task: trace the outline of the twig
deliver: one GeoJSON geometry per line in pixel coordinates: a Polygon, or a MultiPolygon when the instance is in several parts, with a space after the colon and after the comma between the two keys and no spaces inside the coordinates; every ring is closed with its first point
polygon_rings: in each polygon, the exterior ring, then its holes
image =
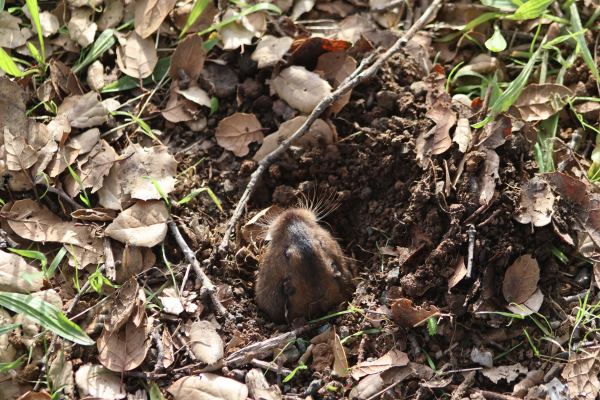
{"type": "Polygon", "coordinates": [[[216,313],[230,320],[233,318],[230,314],[216,297],[216,288],[215,286],[200,266],[200,264],[196,258],[195,253],[190,248],[181,234],[176,224],[172,219],[168,223],[171,233],[182,251],[188,263],[190,263],[195,272],[196,276],[200,279],[202,287],[200,293],[201,297],[208,298],[211,302],[216,313]]]}
{"type": "Polygon", "coordinates": [[[278,366],[277,364],[273,362],[269,362],[261,360],[255,358],[251,360],[251,364],[262,369],[266,370],[266,372],[270,371],[284,375],[289,375],[293,371],[288,368],[278,366]]]}
{"type": "Polygon", "coordinates": [[[476,230],[473,224],[468,226],[467,233],[469,241],[468,248],[468,253],[467,266],[466,277],[471,279],[473,264],[474,254],[476,234],[476,230]]]}
{"type": "Polygon", "coordinates": [[[229,355],[225,361],[225,364],[229,366],[239,366],[247,364],[260,355],[281,346],[283,344],[294,340],[301,334],[313,327],[313,325],[309,324],[296,329],[268,339],[258,343],[254,343],[239,350],[229,355]]]}
{"type": "Polygon", "coordinates": [[[44,183],[37,183],[40,185],[44,186],[46,190],[47,191],[56,195],[62,199],[70,205],[74,210],[83,209],[84,207],[76,202],[69,196],[63,191],[57,188],[56,188],[44,183]]]}
{"type": "Polygon", "coordinates": [[[375,59],[374,55],[367,57],[359,66],[356,71],[343,81],[337,89],[320,101],[301,126],[287,139],[258,163],[258,167],[252,174],[250,180],[235,209],[228,223],[223,237],[218,249],[221,254],[225,252],[229,245],[230,236],[237,222],[241,217],[259,179],[272,163],[289,148],[291,144],[304,135],[325,110],[344,94],[362,82],[373,76],[389,58],[403,47],[431,18],[435,16],[442,4],[442,0],[434,0],[412,27],[385,52],[375,59]]]}

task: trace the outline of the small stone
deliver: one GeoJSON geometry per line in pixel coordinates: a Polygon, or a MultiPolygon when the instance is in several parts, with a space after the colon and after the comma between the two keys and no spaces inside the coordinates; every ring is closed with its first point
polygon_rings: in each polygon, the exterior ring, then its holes
{"type": "Polygon", "coordinates": [[[395,92],[387,90],[383,90],[376,94],[377,104],[382,108],[388,111],[394,111],[396,107],[396,103],[399,97],[399,95],[395,92]]]}
{"type": "Polygon", "coordinates": [[[425,82],[421,81],[418,81],[411,84],[410,87],[411,92],[416,96],[423,94],[427,91],[427,86],[425,82]]]}

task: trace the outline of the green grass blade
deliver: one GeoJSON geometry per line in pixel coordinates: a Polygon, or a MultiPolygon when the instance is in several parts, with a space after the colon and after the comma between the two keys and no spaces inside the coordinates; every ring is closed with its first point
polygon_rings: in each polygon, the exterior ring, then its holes
{"type": "Polygon", "coordinates": [[[517,20],[526,20],[533,19],[537,18],[543,14],[553,0],[529,0],[519,6],[515,12],[510,18],[517,20]]]}
{"type": "Polygon", "coordinates": [[[48,269],[47,273],[47,277],[49,278],[53,277],[56,270],[63,259],[67,252],[67,249],[63,246],[58,252],[52,261],[48,269]]]}
{"type": "Polygon", "coordinates": [[[1,363],[0,364],[0,374],[3,374],[8,372],[19,367],[23,362],[23,360],[24,356],[22,356],[16,360],[11,362],[1,363]]]}
{"type": "MultiPolygon", "coordinates": [[[[101,93],[111,93],[128,90],[139,87],[139,79],[136,79],[129,76],[125,76],[107,85],[101,89],[101,93]]],[[[148,77],[143,80],[143,85],[146,86],[161,81],[168,72],[170,67],[170,57],[165,57],[160,59],[159,59],[151,76],[148,77]]]]}
{"type": "Polygon", "coordinates": [[[18,323],[12,323],[14,324],[9,324],[2,326],[0,326],[0,336],[8,333],[12,331],[21,325],[18,323]]]}
{"type": "Polygon", "coordinates": [[[76,64],[73,68],[73,72],[76,74],[84,68],[99,58],[102,54],[115,45],[116,41],[114,34],[114,30],[108,29],[103,31],[92,45],[86,55],[81,62],[76,64]]]}
{"type": "Polygon", "coordinates": [[[41,25],[40,20],[39,12],[39,8],[37,0],[26,0],[26,5],[29,11],[32,21],[36,27],[40,49],[42,62],[45,63],[46,58],[43,34],[41,25]]]}
{"type": "Polygon", "coordinates": [[[569,8],[571,25],[578,34],[574,37],[582,54],[585,63],[588,67],[592,73],[597,83],[600,83],[600,75],[597,66],[591,53],[586,43],[583,33],[583,29],[580,17],[578,11],[576,3],[572,3],[569,8]]]}
{"type": "Polygon", "coordinates": [[[78,344],[89,346],[95,343],[79,326],[71,321],[57,308],[53,305],[42,300],[31,296],[18,293],[0,292],[0,306],[4,307],[12,311],[23,315],[59,336],[78,344]]]}
{"type": "Polygon", "coordinates": [[[4,49],[0,47],[0,68],[7,74],[16,77],[23,77],[25,74],[19,69],[17,65],[8,53],[4,49]]]}
{"type": "Polygon", "coordinates": [[[210,0],[196,0],[189,15],[185,24],[179,36],[181,39],[185,35],[190,28],[198,19],[201,15],[208,4],[210,0]]]}
{"type": "Polygon", "coordinates": [[[218,23],[213,24],[208,28],[198,33],[199,35],[203,35],[220,29],[225,26],[255,12],[262,11],[271,11],[281,15],[281,10],[276,6],[270,3],[259,3],[252,6],[248,7],[244,9],[240,12],[218,23]]]}

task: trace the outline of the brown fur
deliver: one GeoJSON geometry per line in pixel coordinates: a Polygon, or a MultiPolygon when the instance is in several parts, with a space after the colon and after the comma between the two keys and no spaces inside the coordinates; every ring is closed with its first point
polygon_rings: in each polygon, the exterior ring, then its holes
{"type": "Polygon", "coordinates": [[[352,276],[348,263],[339,245],[327,230],[320,226],[315,215],[311,210],[300,208],[292,208],[281,213],[270,225],[268,231],[271,240],[262,256],[260,269],[256,283],[256,299],[258,306],[275,322],[290,322],[297,318],[313,319],[321,316],[332,308],[349,299],[353,291],[352,276]]]}

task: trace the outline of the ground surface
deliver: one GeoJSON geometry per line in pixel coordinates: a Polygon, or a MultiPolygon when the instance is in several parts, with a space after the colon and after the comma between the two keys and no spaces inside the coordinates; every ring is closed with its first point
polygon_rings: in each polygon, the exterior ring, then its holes
{"type": "Polygon", "coordinates": [[[361,398],[593,399],[598,395],[596,243],[600,243],[596,186],[598,163],[595,147],[600,102],[597,79],[598,13],[592,2],[577,2],[571,7],[529,0],[529,9],[505,1],[449,3],[371,78],[359,83],[345,103],[326,110],[309,133],[265,170],[235,227],[228,248],[218,252],[226,226],[261,157],[278,146],[267,138],[297,129],[280,127],[294,118],[302,118],[345,79],[365,56],[389,47],[422,15],[429,3],[361,1],[297,2],[293,7],[281,0],[282,16],[271,5],[208,4],[199,21],[178,39],[192,3],[95,1],[95,10],[75,1],[61,5],[40,3],[47,59],[24,54],[26,41],[40,48],[31,9],[4,7],[0,27],[13,36],[1,44],[6,51],[0,83],[1,170],[4,175],[0,275],[0,351],[0,399],[33,398],[207,398],[361,398]],[[355,274],[353,297],[323,320],[275,324],[256,306],[254,286],[265,244],[253,232],[264,230],[265,220],[251,221],[268,207],[292,208],[305,197],[332,207],[321,223],[337,238],[355,274]],[[237,363],[231,355],[288,331],[295,336],[237,363]],[[213,299],[202,295],[201,281],[183,253],[189,246],[206,275],[204,286],[216,285],[213,299]],[[227,25],[217,23],[240,11],[249,16],[227,25]],[[183,239],[178,242],[168,221],[174,221],[183,239]],[[10,63],[20,57],[30,63],[28,69],[10,63]],[[159,72],[162,58],[170,56],[170,67],[159,72]],[[111,39],[102,47],[99,37],[109,30],[111,39]],[[58,308],[82,328],[68,325],[58,308]]]}

